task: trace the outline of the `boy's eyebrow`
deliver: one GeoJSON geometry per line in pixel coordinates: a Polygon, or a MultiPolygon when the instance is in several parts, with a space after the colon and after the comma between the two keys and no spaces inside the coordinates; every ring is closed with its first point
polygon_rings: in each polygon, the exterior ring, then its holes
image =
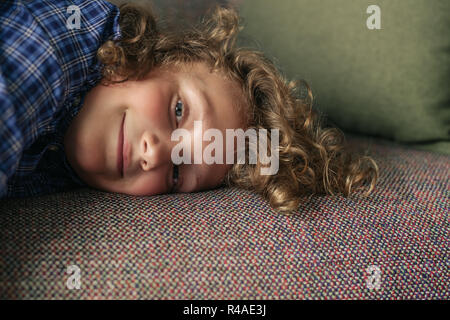
{"type": "Polygon", "coordinates": [[[210,115],[214,113],[215,111],[215,109],[213,107],[212,101],[207,91],[207,90],[204,89],[201,91],[204,97],[205,102],[206,102],[204,110],[205,115],[204,116],[210,115]]]}
{"type": "MultiPolygon", "coordinates": [[[[195,79],[194,83],[190,85],[191,91],[194,92],[195,99],[200,105],[201,103],[200,119],[193,119],[196,120],[201,120],[205,119],[205,116],[209,115],[213,110],[210,97],[209,96],[207,90],[208,87],[206,81],[202,77],[195,73],[192,74],[192,79],[195,79]]],[[[191,106],[193,101],[189,100],[191,106]]]]}
{"type": "Polygon", "coordinates": [[[188,94],[189,104],[190,109],[193,109],[198,112],[198,118],[191,117],[190,121],[192,122],[196,120],[205,120],[206,117],[211,114],[212,110],[211,101],[204,87],[200,87],[196,85],[192,85],[189,90],[193,94],[188,94]],[[192,108],[192,106],[196,106],[196,108],[192,108]]]}

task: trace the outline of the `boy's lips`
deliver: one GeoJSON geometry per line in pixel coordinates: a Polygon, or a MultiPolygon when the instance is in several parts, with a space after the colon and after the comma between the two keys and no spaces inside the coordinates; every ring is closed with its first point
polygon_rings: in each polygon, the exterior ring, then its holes
{"type": "Polygon", "coordinates": [[[122,120],[119,132],[117,151],[117,167],[119,174],[120,174],[122,178],[124,174],[123,170],[124,164],[123,158],[124,134],[124,127],[125,113],[124,116],[122,120]]]}

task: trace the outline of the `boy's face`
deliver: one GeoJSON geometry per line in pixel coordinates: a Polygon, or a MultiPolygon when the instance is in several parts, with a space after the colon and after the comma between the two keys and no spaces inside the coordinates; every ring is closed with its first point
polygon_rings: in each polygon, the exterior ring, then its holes
{"type": "MultiPolygon", "coordinates": [[[[136,195],[151,195],[171,192],[173,180],[173,164],[171,158],[172,149],[175,145],[187,143],[187,141],[171,141],[171,134],[177,128],[187,129],[191,135],[191,164],[181,164],[178,168],[179,187],[174,191],[189,192],[215,188],[221,183],[231,165],[223,164],[206,164],[204,160],[199,164],[194,164],[194,141],[203,149],[211,142],[204,142],[201,135],[194,136],[194,120],[201,120],[203,132],[211,127],[219,129],[225,139],[225,129],[244,128],[241,115],[235,110],[240,97],[238,85],[215,73],[210,73],[208,66],[202,63],[196,63],[181,70],[157,68],[151,71],[145,79],[106,86],[98,85],[87,94],[82,108],[71,124],[65,136],[64,142],[68,161],[82,180],[92,187],[108,191],[136,195]]],[[[224,154],[226,144],[224,140],[224,154]]]]}

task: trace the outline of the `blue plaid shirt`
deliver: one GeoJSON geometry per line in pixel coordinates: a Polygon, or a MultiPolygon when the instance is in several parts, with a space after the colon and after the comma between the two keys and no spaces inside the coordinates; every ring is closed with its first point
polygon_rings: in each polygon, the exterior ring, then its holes
{"type": "Polygon", "coordinates": [[[43,0],[0,0],[0,197],[22,197],[55,192],[85,185],[69,165],[64,150],[63,137],[71,122],[81,108],[86,92],[96,85],[101,78],[101,66],[96,59],[96,52],[100,45],[109,39],[119,39],[119,9],[106,1],[72,0],[59,0],[55,1],[43,0]],[[80,22],[77,26],[77,16],[80,22]]]}

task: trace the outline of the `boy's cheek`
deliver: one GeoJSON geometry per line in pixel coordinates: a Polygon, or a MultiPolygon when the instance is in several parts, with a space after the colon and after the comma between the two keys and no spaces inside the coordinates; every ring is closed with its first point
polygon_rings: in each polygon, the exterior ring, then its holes
{"type": "Polygon", "coordinates": [[[137,113],[145,119],[153,119],[159,121],[161,120],[163,115],[167,115],[167,108],[169,108],[170,103],[169,96],[168,98],[169,93],[165,94],[159,90],[147,90],[144,88],[140,88],[140,90],[135,92],[134,94],[130,96],[130,101],[131,109],[134,109],[137,113]]]}

